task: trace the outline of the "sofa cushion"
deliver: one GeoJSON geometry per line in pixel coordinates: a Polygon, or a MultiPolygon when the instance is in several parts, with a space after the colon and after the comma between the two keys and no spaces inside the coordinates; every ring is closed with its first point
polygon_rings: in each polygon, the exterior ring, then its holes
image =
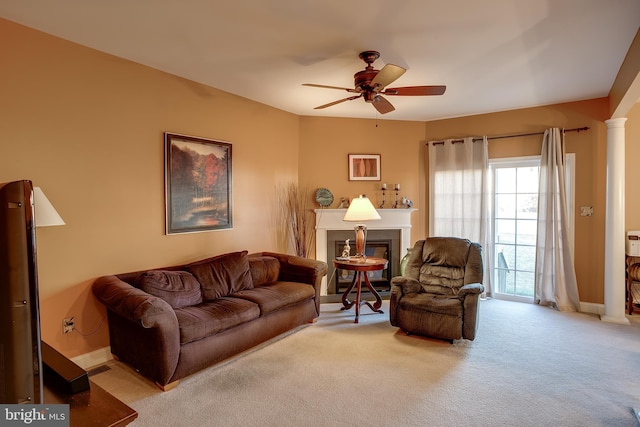
{"type": "Polygon", "coordinates": [[[208,301],[228,295],[241,290],[253,288],[253,281],[249,270],[248,251],[242,251],[225,254],[203,260],[187,265],[186,269],[192,273],[197,279],[200,282],[204,301],[208,301]]]}
{"type": "Polygon", "coordinates": [[[251,256],[249,259],[250,270],[254,287],[267,283],[275,281],[278,279],[280,268],[280,263],[278,259],[270,256],[251,256]]]}
{"type": "Polygon", "coordinates": [[[143,273],[136,280],[136,286],[140,289],[151,295],[158,297],[164,300],[174,308],[195,305],[202,302],[202,294],[200,284],[192,274],[186,271],[151,270],[143,273]]]}
{"type": "Polygon", "coordinates": [[[315,287],[303,283],[277,281],[264,284],[249,290],[244,290],[233,294],[233,297],[245,299],[254,302],[260,306],[261,316],[293,304],[315,297],[315,287]]]}
{"type": "Polygon", "coordinates": [[[193,306],[176,309],[175,312],[178,321],[180,333],[180,343],[184,344],[198,340],[252,320],[260,316],[260,311],[257,305],[249,301],[237,298],[225,297],[210,301],[193,306]]]}

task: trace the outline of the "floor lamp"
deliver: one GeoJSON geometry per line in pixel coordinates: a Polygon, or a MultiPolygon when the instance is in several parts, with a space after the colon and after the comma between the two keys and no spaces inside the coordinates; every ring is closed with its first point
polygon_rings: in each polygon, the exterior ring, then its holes
{"type": "Polygon", "coordinates": [[[38,227],[65,225],[64,221],[50,202],[40,187],[34,187],[35,226],[38,227]]]}
{"type": "Polygon", "coordinates": [[[0,404],[42,404],[44,395],[40,328],[36,239],[36,227],[52,225],[60,225],[64,223],[39,188],[33,188],[31,181],[23,180],[0,184],[0,295],[0,360],[0,404]]]}

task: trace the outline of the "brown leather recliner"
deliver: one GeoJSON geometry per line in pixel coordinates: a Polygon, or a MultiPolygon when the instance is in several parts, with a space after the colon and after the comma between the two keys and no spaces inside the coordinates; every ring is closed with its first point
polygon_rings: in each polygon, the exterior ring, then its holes
{"type": "Polygon", "coordinates": [[[480,294],[484,292],[482,250],[481,246],[466,239],[447,237],[431,237],[416,242],[412,250],[403,276],[394,277],[391,282],[390,311],[390,323],[409,334],[413,333],[451,341],[463,338],[470,340],[475,338],[478,322],[478,303],[480,294]]]}

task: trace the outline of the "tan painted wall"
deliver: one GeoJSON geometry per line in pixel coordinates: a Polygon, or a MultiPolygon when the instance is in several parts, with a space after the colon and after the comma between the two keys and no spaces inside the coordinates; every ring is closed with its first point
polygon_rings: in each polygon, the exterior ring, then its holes
{"type": "MultiPolygon", "coordinates": [[[[536,132],[552,127],[573,128],[588,126],[590,131],[566,134],[566,153],[576,153],[576,193],[575,202],[576,210],[573,214],[575,219],[575,265],[581,302],[604,303],[604,252],[606,161],[606,125],[603,120],[608,119],[608,103],[606,98],[541,107],[430,122],[426,123],[426,140],[484,135],[491,136],[536,132]],[[594,206],[594,213],[593,217],[580,217],[579,212],[580,206],[594,206]]],[[[540,136],[493,140],[489,141],[489,158],[495,158],[540,155],[542,140],[540,136]]],[[[422,194],[426,207],[428,198],[425,190],[422,194]]]]}
{"type": "Polygon", "coordinates": [[[640,230],[640,103],[636,103],[626,116],[627,120],[625,124],[625,155],[626,159],[625,166],[626,175],[625,186],[625,190],[626,230],[640,230]]]}
{"type": "Polygon", "coordinates": [[[42,188],[67,223],[64,227],[39,228],[37,232],[42,328],[43,339],[70,357],[108,346],[104,309],[94,299],[90,291],[91,281],[101,275],[171,265],[233,250],[277,250],[273,218],[274,186],[278,183],[298,180],[298,117],[242,98],[62,40],[0,19],[0,98],[0,116],[2,132],[0,163],[0,182],[29,179],[42,188]],[[233,144],[233,174],[234,230],[168,236],[164,234],[164,196],[163,135],[166,131],[228,141],[233,144]],[[76,327],[88,337],[61,333],[61,320],[75,315],[76,327]]]}
{"type": "MultiPolygon", "coordinates": [[[[424,235],[424,220],[420,219],[424,212],[419,201],[419,187],[420,147],[424,140],[424,123],[420,122],[314,117],[305,116],[300,118],[300,170],[299,183],[314,191],[320,187],[328,188],[334,196],[333,208],[337,208],[342,197],[352,199],[360,194],[366,194],[377,207],[382,202],[381,183],[385,182],[390,190],[397,183],[401,184],[399,196],[404,196],[414,201],[414,208],[419,210],[412,215],[412,239],[424,235]],[[348,154],[381,154],[381,181],[348,181],[348,154]]],[[[395,193],[387,190],[385,206],[391,208],[395,198],[395,193]]],[[[372,108],[372,117],[376,111],[372,108]]]]}

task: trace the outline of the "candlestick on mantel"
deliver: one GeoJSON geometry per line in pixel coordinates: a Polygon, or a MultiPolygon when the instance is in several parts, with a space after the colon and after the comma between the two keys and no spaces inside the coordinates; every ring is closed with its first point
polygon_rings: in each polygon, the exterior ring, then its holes
{"type": "Polygon", "coordinates": [[[398,201],[399,192],[400,188],[400,184],[395,184],[394,188],[395,190],[395,202],[393,207],[396,208],[400,207],[399,206],[398,201]]]}
{"type": "Polygon", "coordinates": [[[387,189],[387,185],[386,183],[382,183],[382,187],[381,188],[382,190],[386,190],[387,189]]]}

